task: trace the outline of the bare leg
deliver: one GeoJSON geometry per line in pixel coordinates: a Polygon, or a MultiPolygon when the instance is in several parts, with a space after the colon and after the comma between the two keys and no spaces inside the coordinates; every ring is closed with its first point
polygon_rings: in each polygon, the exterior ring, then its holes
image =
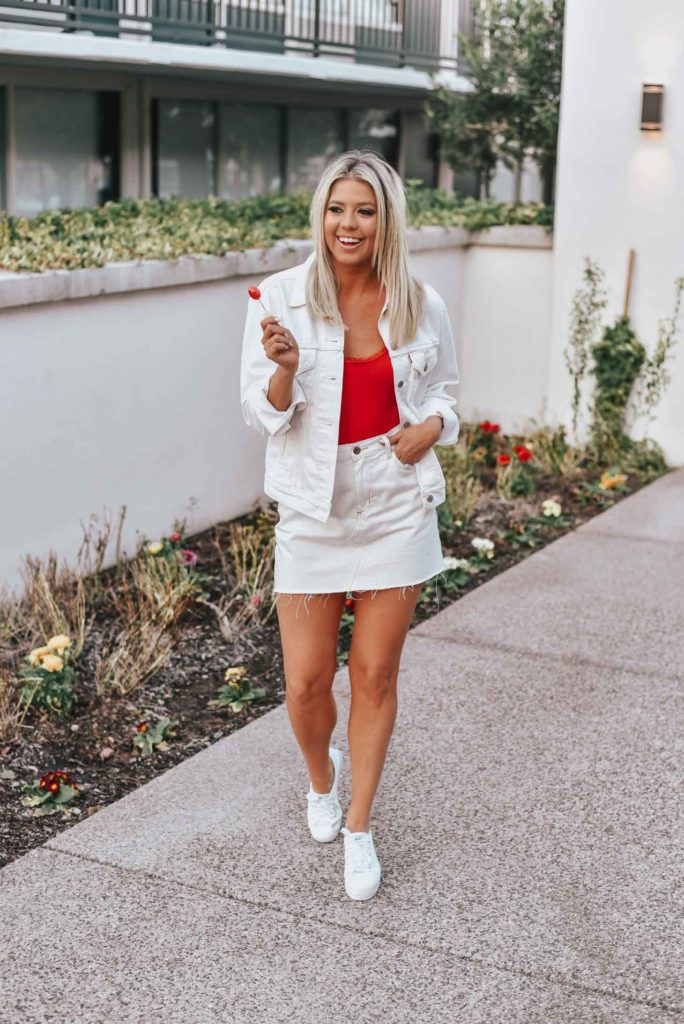
{"type": "Polygon", "coordinates": [[[351,700],[348,730],[352,779],[352,797],[345,823],[350,831],[369,831],[371,807],[380,780],[397,712],[397,681],[402,648],[415,610],[422,584],[413,587],[395,588],[364,593],[356,600],[355,617],[349,661],[351,700]]]}
{"type": "Polygon", "coordinates": [[[294,733],[306,761],[312,786],[316,792],[329,792],[334,782],[334,769],[327,750],[337,721],[337,707],[331,690],[337,667],[336,655],[340,621],[344,605],[345,593],[332,593],[319,595],[280,594],[275,598],[283,651],[286,682],[286,706],[294,733]]]}

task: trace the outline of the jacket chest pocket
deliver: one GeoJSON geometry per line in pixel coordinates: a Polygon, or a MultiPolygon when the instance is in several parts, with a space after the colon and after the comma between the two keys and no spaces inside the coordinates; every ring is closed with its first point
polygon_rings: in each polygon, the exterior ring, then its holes
{"type": "Polygon", "coordinates": [[[305,349],[300,349],[299,356],[299,364],[295,376],[299,378],[304,377],[315,367],[317,361],[318,349],[307,348],[305,349]]]}
{"type": "Polygon", "coordinates": [[[298,369],[295,374],[295,378],[304,391],[307,399],[307,403],[312,404],[314,399],[315,382],[317,377],[316,369],[318,353],[318,349],[300,349],[298,369]]]}
{"type": "Polygon", "coordinates": [[[409,398],[415,405],[419,405],[425,393],[429,374],[437,362],[439,343],[436,339],[433,344],[408,352],[409,370],[409,398]]]}

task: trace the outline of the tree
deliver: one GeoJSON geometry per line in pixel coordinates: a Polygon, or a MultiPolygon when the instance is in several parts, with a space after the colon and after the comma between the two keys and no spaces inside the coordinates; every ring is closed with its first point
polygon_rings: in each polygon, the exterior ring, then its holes
{"type": "Polygon", "coordinates": [[[473,91],[457,92],[434,81],[435,91],[426,104],[426,113],[433,129],[440,136],[445,157],[454,170],[476,170],[481,196],[488,197],[490,184],[498,159],[516,173],[515,200],[519,202],[523,163],[528,157],[537,163],[544,183],[544,200],[550,202],[553,195],[560,96],[564,0],[479,0],[472,39],[460,35],[460,46],[473,91]]]}

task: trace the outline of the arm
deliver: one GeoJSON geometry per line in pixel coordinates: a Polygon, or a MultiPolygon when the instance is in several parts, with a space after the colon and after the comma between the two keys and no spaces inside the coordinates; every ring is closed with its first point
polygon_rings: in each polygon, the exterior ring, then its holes
{"type": "MultiPolygon", "coordinates": [[[[262,312],[258,303],[249,298],[242,345],[240,380],[240,393],[243,416],[246,424],[262,434],[273,436],[289,431],[294,412],[307,406],[306,396],[295,376],[266,356],[262,342],[263,332],[260,323],[262,312]]],[[[267,308],[284,323],[276,289],[271,289],[265,298],[267,308]]]]}

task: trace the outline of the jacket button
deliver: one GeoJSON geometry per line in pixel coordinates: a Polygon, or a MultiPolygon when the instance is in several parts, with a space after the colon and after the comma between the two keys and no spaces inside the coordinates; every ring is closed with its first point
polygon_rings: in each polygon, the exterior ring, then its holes
{"type": "Polygon", "coordinates": [[[427,495],[427,500],[428,502],[432,502],[433,500],[433,496],[434,495],[431,494],[427,495]]]}
{"type": "Polygon", "coordinates": [[[399,381],[397,386],[400,387],[402,387],[404,383],[403,381],[399,381]]]}
{"type": "Polygon", "coordinates": [[[359,453],[361,449],[360,448],[359,446],[355,446],[353,449],[353,452],[357,454],[359,453]]]}
{"type": "Polygon", "coordinates": [[[410,427],[410,422],[408,420],[401,425],[405,428],[407,428],[409,425],[410,427]]]}

